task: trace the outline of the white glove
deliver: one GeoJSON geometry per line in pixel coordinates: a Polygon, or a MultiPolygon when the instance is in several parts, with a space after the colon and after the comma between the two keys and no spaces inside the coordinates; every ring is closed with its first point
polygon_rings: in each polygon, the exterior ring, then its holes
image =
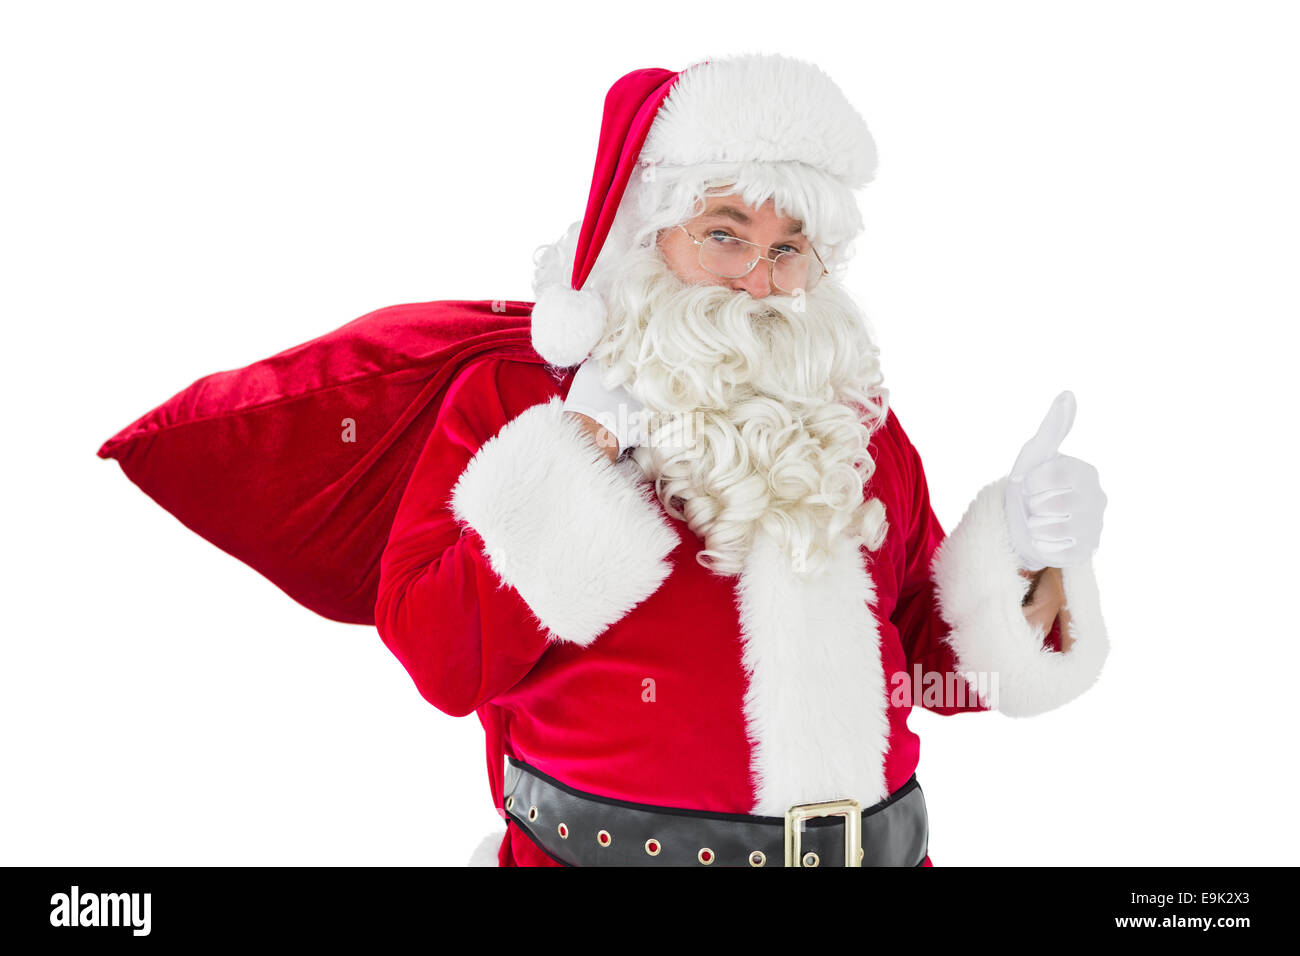
{"type": "Polygon", "coordinates": [[[598,366],[589,358],[577,370],[564,403],[564,411],[580,412],[598,422],[616,438],[619,444],[618,455],[642,441],[640,427],[644,407],[622,386],[608,391],[601,382],[598,366]]]}
{"type": "Polygon", "coordinates": [[[1067,567],[1086,563],[1098,546],[1107,499],[1100,486],[1096,468],[1080,459],[1060,455],[1057,449],[1072,427],[1077,407],[1073,393],[1066,391],[1058,395],[1035,435],[1021,450],[1006,486],[1006,512],[1013,543],[1025,570],[1036,572],[1045,567],[1067,567]]]}

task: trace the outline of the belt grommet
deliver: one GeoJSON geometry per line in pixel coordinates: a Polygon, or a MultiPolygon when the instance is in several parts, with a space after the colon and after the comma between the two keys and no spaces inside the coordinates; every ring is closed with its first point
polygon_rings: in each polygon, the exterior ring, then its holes
{"type": "Polygon", "coordinates": [[[756,850],[749,855],[749,862],[752,867],[763,867],[766,861],[766,857],[764,851],[756,850]]]}
{"type": "Polygon", "coordinates": [[[706,847],[699,850],[697,856],[698,859],[701,864],[709,865],[714,861],[715,857],[714,852],[709,848],[706,847]]]}
{"type": "Polygon", "coordinates": [[[597,835],[597,841],[600,846],[607,847],[612,843],[612,836],[607,830],[601,829],[597,835]]]}
{"type": "Polygon", "coordinates": [[[507,811],[513,810],[514,800],[513,794],[511,795],[506,798],[505,807],[507,811]]]}
{"type": "Polygon", "coordinates": [[[557,825],[557,832],[562,839],[567,839],[569,835],[568,825],[562,822],[557,825]]]}
{"type": "Polygon", "coordinates": [[[820,862],[819,856],[816,852],[810,851],[805,853],[802,859],[802,865],[805,867],[818,867],[820,862]]]}
{"type": "Polygon", "coordinates": [[[657,856],[661,851],[661,844],[656,838],[650,838],[645,843],[645,852],[651,856],[657,856]]]}
{"type": "Polygon", "coordinates": [[[538,815],[538,809],[535,805],[530,807],[528,813],[528,818],[530,822],[535,821],[538,815]]]}

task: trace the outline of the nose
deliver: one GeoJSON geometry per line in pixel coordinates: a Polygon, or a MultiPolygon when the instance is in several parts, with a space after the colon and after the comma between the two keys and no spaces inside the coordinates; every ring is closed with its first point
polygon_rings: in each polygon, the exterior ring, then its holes
{"type": "Polygon", "coordinates": [[[761,259],[747,275],[730,280],[731,288],[736,291],[746,291],[753,299],[761,299],[771,294],[770,272],[769,263],[761,259]]]}

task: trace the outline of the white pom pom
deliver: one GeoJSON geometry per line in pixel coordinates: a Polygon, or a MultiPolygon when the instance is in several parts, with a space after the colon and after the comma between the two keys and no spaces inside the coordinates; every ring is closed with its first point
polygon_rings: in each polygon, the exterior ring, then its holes
{"type": "Polygon", "coordinates": [[[601,297],[590,291],[573,289],[564,285],[555,285],[544,289],[537,299],[532,311],[531,326],[532,347],[548,362],[559,367],[570,367],[581,363],[600,340],[605,328],[607,312],[601,297]]]}

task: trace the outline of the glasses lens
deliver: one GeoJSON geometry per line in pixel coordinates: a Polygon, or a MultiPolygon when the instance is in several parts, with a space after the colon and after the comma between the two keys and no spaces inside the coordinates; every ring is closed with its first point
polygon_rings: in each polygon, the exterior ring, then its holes
{"type": "Polygon", "coordinates": [[[793,293],[800,289],[807,291],[815,286],[821,271],[820,264],[812,260],[809,255],[797,253],[782,253],[776,257],[773,267],[773,284],[783,292],[793,293]]]}
{"type": "Polygon", "coordinates": [[[701,265],[706,269],[721,277],[736,278],[747,274],[756,260],[752,246],[737,239],[723,235],[710,235],[703,240],[699,248],[701,265]]]}

